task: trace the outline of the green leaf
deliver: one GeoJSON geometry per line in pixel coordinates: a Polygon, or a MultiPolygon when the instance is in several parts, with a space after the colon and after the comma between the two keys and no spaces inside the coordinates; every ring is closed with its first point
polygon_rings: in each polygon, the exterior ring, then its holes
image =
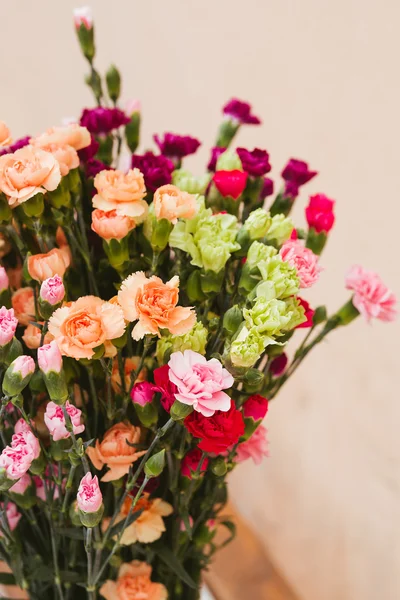
{"type": "Polygon", "coordinates": [[[230,533],[230,536],[219,546],[219,550],[220,549],[224,547],[230,543],[236,536],[236,524],[231,521],[222,521],[220,524],[226,527],[230,533]]]}
{"type": "Polygon", "coordinates": [[[65,536],[71,539],[79,540],[83,540],[84,538],[84,533],[83,528],[58,528],[57,530],[56,528],[56,533],[62,536],[65,536]]]}
{"type": "Polygon", "coordinates": [[[77,583],[81,581],[82,581],[82,575],[74,571],[61,571],[60,574],[61,580],[64,582],[70,582],[77,583]]]}
{"type": "Polygon", "coordinates": [[[181,563],[178,559],[175,554],[170,551],[167,547],[158,546],[156,551],[157,557],[161,559],[167,566],[170,569],[188,586],[193,589],[197,589],[199,588],[183,567],[181,563]]]}
{"type": "MultiPolygon", "coordinates": [[[[120,533],[125,524],[125,519],[122,519],[120,522],[113,526],[109,537],[112,538],[120,533]]],[[[127,527],[139,518],[143,511],[143,509],[140,509],[140,510],[133,512],[129,517],[127,521],[126,526],[127,527]]]]}

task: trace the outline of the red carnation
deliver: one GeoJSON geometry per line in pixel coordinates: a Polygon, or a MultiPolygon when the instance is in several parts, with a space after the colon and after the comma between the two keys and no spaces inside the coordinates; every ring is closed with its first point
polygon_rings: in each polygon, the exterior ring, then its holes
{"type": "Polygon", "coordinates": [[[245,418],[251,418],[255,421],[263,420],[268,411],[268,399],[258,394],[256,394],[249,397],[245,403],[243,407],[243,413],[245,418]]]}
{"type": "Polygon", "coordinates": [[[175,394],[177,391],[176,385],[169,380],[169,365],[163,365],[163,366],[156,368],[153,373],[154,381],[155,382],[154,391],[161,393],[161,403],[164,409],[169,413],[172,405],[175,401],[175,394]]]}
{"type": "Polygon", "coordinates": [[[311,308],[309,303],[304,299],[299,297],[297,297],[301,306],[303,307],[305,312],[305,316],[307,320],[296,327],[297,328],[309,328],[313,326],[313,319],[315,311],[311,308]]]}
{"type": "Polygon", "coordinates": [[[318,194],[311,197],[308,205],[305,210],[307,222],[310,228],[312,227],[318,233],[324,232],[328,233],[334,225],[335,217],[333,211],[333,209],[335,202],[323,194],[318,194]]]}
{"type": "MultiPolygon", "coordinates": [[[[201,458],[202,460],[203,453],[200,449],[196,448],[191,450],[183,457],[181,465],[181,474],[186,477],[192,480],[192,475],[197,471],[201,458]]],[[[202,463],[201,470],[200,468],[201,473],[206,472],[208,465],[208,458],[205,458],[202,463]]]]}
{"type": "Polygon", "coordinates": [[[276,377],[280,376],[285,370],[288,363],[288,359],[287,354],[283,353],[272,360],[270,367],[270,371],[273,376],[276,377]]]}
{"type": "Polygon", "coordinates": [[[232,400],[230,409],[226,412],[216,411],[212,417],[204,417],[201,413],[194,411],[185,419],[184,423],[187,429],[195,438],[199,438],[201,441],[198,445],[199,449],[209,453],[222,454],[230,447],[238,442],[240,437],[244,434],[244,423],[242,413],[236,409],[234,402],[232,400]]]}
{"type": "Polygon", "coordinates": [[[245,189],[247,180],[248,174],[239,170],[233,170],[229,171],[221,170],[214,173],[213,180],[215,185],[223,197],[229,196],[236,200],[238,199],[245,189]]]}

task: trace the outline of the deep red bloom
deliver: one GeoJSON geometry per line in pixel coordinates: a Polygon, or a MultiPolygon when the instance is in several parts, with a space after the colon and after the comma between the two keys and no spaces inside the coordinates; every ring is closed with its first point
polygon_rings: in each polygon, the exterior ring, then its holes
{"type": "Polygon", "coordinates": [[[288,362],[288,358],[286,354],[282,352],[282,354],[274,358],[271,363],[270,367],[270,371],[272,375],[276,377],[281,375],[285,370],[288,362]]]}
{"type": "Polygon", "coordinates": [[[281,174],[285,182],[285,195],[290,196],[294,198],[298,195],[300,186],[305,184],[313,178],[313,177],[319,173],[315,171],[310,171],[306,162],[296,159],[290,159],[281,174]]]}
{"type": "Polygon", "coordinates": [[[310,197],[309,203],[305,210],[306,217],[309,227],[314,228],[317,233],[323,232],[328,233],[334,225],[335,218],[333,210],[335,202],[323,194],[318,194],[310,197]]]}
{"type": "Polygon", "coordinates": [[[115,108],[96,107],[92,109],[84,109],[80,119],[80,124],[88,129],[92,133],[97,135],[100,134],[107,134],[123,125],[129,124],[130,119],[122,110],[115,108]]]}
{"type": "Polygon", "coordinates": [[[241,124],[260,124],[261,120],[256,116],[251,113],[251,106],[249,103],[241,101],[237,99],[233,98],[223,107],[223,113],[241,124]]]}
{"type": "MultiPolygon", "coordinates": [[[[200,461],[202,457],[203,453],[200,449],[196,448],[189,451],[184,457],[181,464],[181,474],[186,477],[192,480],[192,473],[197,471],[200,461]]],[[[201,473],[206,472],[208,465],[208,458],[205,458],[202,463],[201,470],[200,468],[201,473]]]]}
{"type": "Polygon", "coordinates": [[[30,136],[26,136],[24,137],[19,139],[14,142],[9,146],[0,150],[0,156],[5,155],[3,154],[13,153],[22,148],[28,145],[31,138],[30,136]]]}
{"type": "Polygon", "coordinates": [[[236,409],[234,402],[232,400],[230,409],[226,412],[216,411],[212,417],[204,417],[201,413],[194,411],[185,419],[184,423],[188,431],[196,438],[201,440],[198,446],[199,449],[210,453],[220,454],[224,452],[231,446],[237,443],[239,439],[244,433],[244,423],[242,413],[236,409]]]}
{"type": "Polygon", "coordinates": [[[214,184],[223,197],[229,196],[236,200],[243,192],[246,186],[248,174],[239,170],[228,171],[222,170],[216,172],[213,177],[214,184]]]}
{"type": "Polygon", "coordinates": [[[211,155],[207,168],[210,171],[215,171],[216,169],[217,162],[220,155],[222,154],[226,151],[226,147],[214,146],[211,151],[211,155]]]}
{"type": "Polygon", "coordinates": [[[298,297],[297,298],[299,301],[301,306],[304,308],[305,312],[305,316],[308,320],[295,327],[298,328],[307,328],[312,327],[313,323],[313,319],[315,311],[311,308],[309,304],[305,299],[298,297]]]}
{"type": "Polygon", "coordinates": [[[86,164],[86,176],[89,178],[93,178],[100,172],[104,170],[110,170],[113,168],[96,159],[90,159],[86,164]]]}
{"type": "Polygon", "coordinates": [[[274,184],[273,180],[265,176],[263,186],[260,194],[260,198],[261,200],[265,200],[265,198],[273,194],[274,190],[274,184]]]}
{"type": "Polygon", "coordinates": [[[154,192],[160,187],[167,184],[170,184],[172,180],[172,173],[175,168],[173,162],[163,155],[156,155],[149,151],[142,155],[133,154],[132,157],[131,164],[132,168],[138,168],[143,174],[146,187],[149,191],[154,192]]]}
{"type": "Polygon", "coordinates": [[[170,381],[169,376],[169,365],[164,365],[154,370],[153,374],[155,383],[154,390],[161,393],[161,403],[164,409],[169,412],[172,406],[175,401],[175,395],[177,392],[177,388],[175,384],[170,381]]]}
{"type": "Polygon", "coordinates": [[[167,157],[175,159],[180,159],[188,155],[195,153],[198,148],[201,144],[197,139],[190,136],[183,136],[167,132],[164,135],[162,140],[158,135],[154,135],[153,138],[160,150],[161,154],[167,157]]]}
{"type": "Polygon", "coordinates": [[[93,158],[96,154],[99,148],[99,142],[95,139],[93,135],[91,135],[91,141],[90,145],[78,151],[78,153],[79,157],[82,162],[87,162],[93,158]]]}
{"type": "Polygon", "coordinates": [[[236,151],[242,163],[243,169],[251,176],[256,177],[260,177],[266,174],[271,170],[271,166],[269,162],[269,155],[267,151],[261,149],[255,148],[252,152],[244,148],[237,148],[236,151]]]}
{"type": "Polygon", "coordinates": [[[264,418],[268,411],[268,399],[258,394],[256,394],[249,397],[243,406],[243,413],[245,418],[253,418],[255,422],[264,418]]]}

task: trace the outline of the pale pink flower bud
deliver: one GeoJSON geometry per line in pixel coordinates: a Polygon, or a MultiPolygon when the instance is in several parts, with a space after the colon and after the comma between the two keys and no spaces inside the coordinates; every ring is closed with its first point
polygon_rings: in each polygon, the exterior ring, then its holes
{"type": "Polygon", "coordinates": [[[3,346],[10,342],[14,336],[18,323],[17,319],[14,315],[14,308],[8,309],[3,305],[0,309],[0,346],[3,346]]]}
{"type": "Polygon", "coordinates": [[[61,373],[63,362],[61,353],[56,342],[54,340],[48,344],[44,345],[38,349],[38,354],[37,354],[39,369],[45,374],[46,374],[52,371],[57,373],[61,373]]]}
{"type": "MultiPolygon", "coordinates": [[[[63,411],[62,407],[51,401],[47,404],[44,419],[46,425],[54,441],[58,441],[62,439],[66,439],[70,437],[70,433],[67,430],[63,411]]],[[[67,413],[70,417],[73,427],[73,431],[75,435],[84,432],[85,426],[81,422],[81,411],[67,401],[65,405],[67,413]]]]}
{"type": "Polygon", "coordinates": [[[31,485],[32,481],[30,476],[26,473],[20,479],[8,490],[13,493],[22,495],[26,492],[27,488],[31,485]]]}
{"type": "Polygon", "coordinates": [[[141,104],[140,100],[136,99],[130,99],[126,102],[125,106],[125,110],[126,114],[130,116],[135,113],[140,113],[141,109],[141,104]]]}
{"type": "Polygon", "coordinates": [[[95,513],[101,508],[103,499],[97,476],[92,477],[91,473],[89,471],[81,480],[77,495],[77,505],[80,510],[86,513],[95,513]]]}
{"type": "Polygon", "coordinates": [[[0,292],[4,290],[8,289],[9,285],[9,279],[6,271],[4,267],[0,266],[0,292]]]}
{"type": "Polygon", "coordinates": [[[35,370],[35,363],[32,357],[26,355],[22,355],[13,360],[12,367],[13,373],[19,373],[22,379],[29,376],[33,374],[35,370]]]}
{"type": "Polygon", "coordinates": [[[63,299],[65,295],[65,290],[64,285],[62,279],[59,275],[55,275],[47,279],[41,284],[40,293],[41,299],[47,302],[53,306],[60,303],[63,299]]]}
{"type": "Polygon", "coordinates": [[[93,20],[92,9],[88,6],[82,6],[84,7],[77,8],[73,10],[74,23],[76,28],[78,28],[83,24],[87,30],[92,29],[93,25],[93,20]]]}
{"type": "MultiPolygon", "coordinates": [[[[10,531],[15,530],[22,515],[18,510],[16,505],[12,502],[8,502],[6,509],[6,518],[10,531]]],[[[4,510],[4,505],[5,504],[1,503],[1,509],[4,510]]],[[[4,533],[0,532],[0,537],[2,537],[4,533]]]]}

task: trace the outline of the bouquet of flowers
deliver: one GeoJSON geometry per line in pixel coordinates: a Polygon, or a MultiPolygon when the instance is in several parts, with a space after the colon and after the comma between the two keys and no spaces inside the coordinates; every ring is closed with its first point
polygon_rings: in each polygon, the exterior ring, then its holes
{"type": "Polygon", "coordinates": [[[234,523],[220,515],[227,500],[227,476],[237,464],[251,458],[258,464],[269,451],[263,421],[270,402],[312,349],[330,333],[360,316],[390,321],[395,317],[395,297],[376,274],[354,266],[345,280],[351,298],[330,317],[323,305],[313,309],[301,294],[320,279],[320,257],[334,222],[334,201],[322,194],[312,195],[305,210],[306,228],[296,228],[289,215],[302,186],[318,174],[303,161],[291,159],[282,171],[283,185],[274,197],[268,152],[234,147],[234,137],[240,128],[261,123],[249,104],[235,99],[227,103],[206,173],[198,178],[181,166],[185,157],[195,152],[201,143],[196,138],[168,133],[153,136],[158,150],[138,153],[141,114],[137,101],[119,109],[121,78],[116,66],[109,67],[104,80],[95,68],[94,26],[89,9],[75,11],[75,26],[80,45],[89,66],[88,82],[98,106],[83,111],[79,122],[53,127],[37,137],[26,137],[13,143],[7,126],[0,122],[0,208],[1,256],[0,279],[0,368],[2,393],[0,415],[0,557],[11,569],[0,582],[20,586],[20,596],[35,599],[104,598],[108,600],[198,599],[202,575],[218,549],[235,535],[234,523]],[[121,155],[129,149],[129,165],[123,169],[121,155]],[[225,529],[226,537],[216,536],[217,529],[225,529]]]}

